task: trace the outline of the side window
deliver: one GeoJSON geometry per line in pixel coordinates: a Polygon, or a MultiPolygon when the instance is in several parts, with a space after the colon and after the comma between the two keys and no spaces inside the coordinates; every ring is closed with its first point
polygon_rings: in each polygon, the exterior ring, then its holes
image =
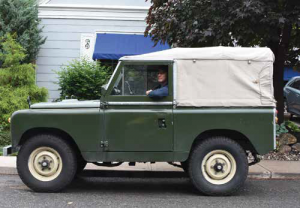
{"type": "Polygon", "coordinates": [[[295,89],[300,90],[300,80],[298,80],[294,81],[291,85],[291,87],[295,89]]]}
{"type": "Polygon", "coordinates": [[[168,66],[166,65],[125,65],[116,82],[114,86],[114,88],[111,94],[114,95],[122,95],[129,96],[133,95],[138,96],[146,96],[146,91],[156,89],[160,87],[160,82],[159,84],[158,75],[159,71],[163,69],[163,70],[168,71],[168,66]]]}

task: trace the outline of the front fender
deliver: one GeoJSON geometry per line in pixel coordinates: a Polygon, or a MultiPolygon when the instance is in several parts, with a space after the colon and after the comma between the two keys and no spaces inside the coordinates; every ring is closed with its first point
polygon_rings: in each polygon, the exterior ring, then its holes
{"type": "Polygon", "coordinates": [[[100,147],[100,142],[102,139],[102,132],[101,128],[103,128],[103,111],[98,108],[84,108],[82,109],[33,109],[16,111],[11,118],[11,127],[12,145],[14,149],[20,145],[20,142],[25,133],[33,129],[40,128],[58,129],[66,133],[71,136],[79,148],[81,152],[86,151],[99,151],[100,147]]]}

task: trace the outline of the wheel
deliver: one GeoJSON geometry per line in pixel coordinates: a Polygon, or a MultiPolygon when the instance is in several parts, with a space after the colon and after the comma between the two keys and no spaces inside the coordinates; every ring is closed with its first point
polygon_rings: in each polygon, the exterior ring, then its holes
{"type": "Polygon", "coordinates": [[[28,187],[37,192],[57,192],[61,190],[71,183],[76,173],[77,169],[77,163],[76,156],[72,148],[62,139],[56,136],[52,135],[38,135],[31,138],[24,143],[21,148],[17,157],[17,168],[19,175],[22,180],[28,187]]]}
{"type": "Polygon", "coordinates": [[[218,196],[221,195],[230,195],[237,191],[244,183],[247,178],[248,172],[248,162],[247,157],[244,150],[239,144],[234,141],[224,137],[217,137],[208,139],[198,144],[194,149],[191,154],[189,162],[189,174],[192,182],[195,187],[202,193],[206,195],[218,196]]]}

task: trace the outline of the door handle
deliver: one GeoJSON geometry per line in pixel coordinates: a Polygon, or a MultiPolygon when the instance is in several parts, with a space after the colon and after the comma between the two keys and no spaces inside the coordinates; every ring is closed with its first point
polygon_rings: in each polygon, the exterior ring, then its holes
{"type": "Polygon", "coordinates": [[[166,122],[165,118],[159,118],[158,121],[158,127],[161,128],[167,128],[166,122]]]}

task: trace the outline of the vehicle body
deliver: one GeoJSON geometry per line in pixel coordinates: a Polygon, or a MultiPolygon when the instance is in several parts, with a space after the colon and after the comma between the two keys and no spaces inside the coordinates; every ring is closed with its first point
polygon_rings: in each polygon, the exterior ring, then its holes
{"type": "Polygon", "coordinates": [[[286,111],[292,115],[300,115],[300,76],[296,76],[289,80],[287,84],[285,85],[284,90],[284,94],[286,111]]]}
{"type": "Polygon", "coordinates": [[[77,172],[84,168],[85,162],[107,164],[113,165],[113,162],[181,162],[182,166],[189,174],[193,183],[202,193],[210,195],[228,195],[237,190],[245,181],[248,171],[247,153],[251,152],[257,160],[257,155],[267,153],[275,148],[275,103],[273,98],[272,73],[273,53],[268,49],[261,49],[214,47],[212,48],[186,49],[172,49],[160,52],[122,58],[108,83],[103,90],[103,95],[99,101],[87,101],[67,100],[55,103],[41,103],[32,105],[30,109],[18,111],[13,114],[11,121],[12,144],[14,150],[20,149],[18,160],[18,171],[23,181],[35,191],[59,191],[68,184],[77,172]],[[159,100],[153,100],[143,93],[155,84],[148,79],[154,80],[153,72],[162,67],[168,67],[168,78],[169,96],[159,100]],[[68,174],[68,182],[55,182],[64,179],[64,174],[68,174]],[[62,146],[71,153],[63,156],[62,146]],[[58,161],[48,162],[56,157],[62,159],[58,161]],[[202,160],[201,168],[196,168],[202,160]],[[220,71],[226,69],[226,74],[220,71]],[[52,169],[57,169],[57,175],[52,169]]]}

